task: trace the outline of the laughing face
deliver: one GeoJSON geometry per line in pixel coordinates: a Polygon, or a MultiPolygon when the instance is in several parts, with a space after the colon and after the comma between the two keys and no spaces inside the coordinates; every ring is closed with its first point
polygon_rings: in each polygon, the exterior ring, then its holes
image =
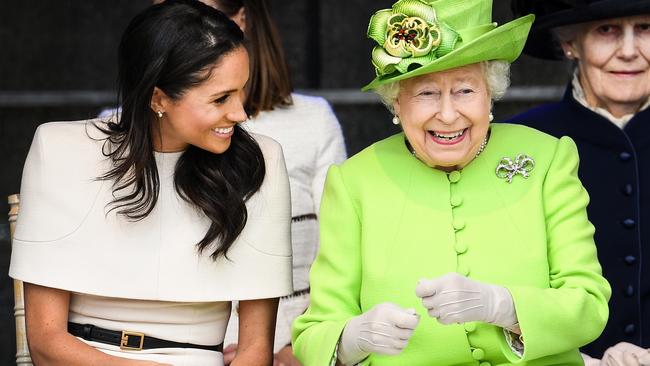
{"type": "Polygon", "coordinates": [[[395,112],[400,119],[406,137],[416,153],[417,157],[429,166],[448,171],[462,168],[470,162],[478,153],[480,146],[488,131],[491,102],[489,90],[481,64],[470,65],[411,78],[400,82],[400,90],[394,105],[395,112]]]}
{"type": "Polygon", "coordinates": [[[650,15],[640,15],[586,23],[582,30],[573,41],[563,42],[562,46],[567,54],[572,58],[576,58],[579,66],[580,83],[583,87],[588,104],[594,107],[604,108],[617,117],[634,113],[645,103],[650,95],[650,15]]]}
{"type": "Polygon", "coordinates": [[[246,120],[247,116],[243,108],[245,95],[244,88],[248,79],[249,71],[249,62],[246,50],[240,47],[225,55],[219,61],[212,69],[209,78],[200,84],[189,89],[179,98],[175,100],[170,98],[159,89],[155,88],[152,100],[152,108],[155,114],[160,110],[164,113],[160,120],[160,135],[154,134],[154,150],[163,152],[181,151],[186,149],[189,144],[217,154],[223,153],[229,148],[235,125],[240,122],[246,120]]]}

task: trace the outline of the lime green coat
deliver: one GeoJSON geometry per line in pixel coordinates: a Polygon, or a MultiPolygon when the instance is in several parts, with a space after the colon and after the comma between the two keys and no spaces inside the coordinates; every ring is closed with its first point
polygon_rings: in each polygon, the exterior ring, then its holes
{"type": "Polygon", "coordinates": [[[422,318],[404,351],[398,356],[372,355],[361,364],[374,365],[582,365],[578,348],[596,338],[604,328],[608,315],[609,283],[602,277],[593,240],[594,229],[587,217],[588,196],[576,174],[579,160],[575,143],[569,138],[558,139],[523,126],[500,124],[491,126],[491,137],[485,150],[464,169],[450,174],[427,167],[406,150],[402,133],[375,144],[329,171],[321,208],[321,247],[311,271],[311,307],[293,323],[294,353],[307,366],[329,365],[346,322],[382,302],[393,302],[405,308],[415,308],[422,318]],[[502,328],[479,322],[444,326],[428,316],[415,292],[418,279],[438,277],[455,271],[478,281],[506,286],[512,294],[525,345],[523,358],[516,357],[507,343],[502,328]],[[513,158],[523,152],[534,159],[535,165],[528,179],[516,174],[511,184],[496,176],[496,168],[503,157],[513,158]]]}

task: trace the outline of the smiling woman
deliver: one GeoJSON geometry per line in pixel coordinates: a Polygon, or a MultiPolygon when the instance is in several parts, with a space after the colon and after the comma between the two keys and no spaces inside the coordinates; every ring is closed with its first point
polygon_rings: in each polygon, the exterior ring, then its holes
{"type": "Polygon", "coordinates": [[[578,78],[588,105],[609,111],[614,117],[619,118],[637,112],[650,96],[650,15],[637,15],[628,17],[602,20],[570,26],[565,29],[561,27],[556,31],[563,49],[569,59],[576,60],[579,69],[578,78]]]}
{"type": "Polygon", "coordinates": [[[468,364],[583,365],[578,348],[596,338],[606,323],[610,288],[601,274],[593,239],[593,228],[586,216],[588,197],[577,176],[578,156],[574,141],[568,138],[557,139],[527,127],[501,124],[491,125],[491,101],[500,97],[508,84],[508,65],[521,54],[533,16],[524,16],[498,27],[491,20],[492,0],[399,0],[389,9],[378,10],[371,18],[367,35],[376,43],[371,56],[377,76],[365,89],[377,90],[404,131],[377,143],[329,171],[321,211],[321,247],[311,272],[312,301],[308,310],[294,322],[294,352],[305,365],[329,365],[337,361],[345,365],[462,365],[468,364]]]}
{"type": "Polygon", "coordinates": [[[116,119],[45,123],[37,129],[25,166],[21,189],[22,208],[13,243],[10,276],[24,281],[26,318],[29,347],[35,364],[55,365],[158,365],[223,366],[223,342],[232,300],[239,300],[242,340],[233,365],[271,364],[273,357],[273,338],[278,298],[292,293],[291,223],[288,179],[281,147],[272,139],[247,132],[237,125],[246,118],[243,95],[248,78],[248,57],[241,29],[226,16],[201,2],[189,0],[168,0],[138,13],[123,33],[119,51],[119,89],[122,112],[116,119]]]}
{"type": "Polygon", "coordinates": [[[379,86],[377,91],[388,108],[395,113],[396,121],[400,121],[414,154],[429,166],[450,170],[462,168],[481,152],[487,143],[489,123],[492,119],[490,111],[492,98],[499,99],[507,89],[509,64],[502,61],[490,61],[461,67],[437,73],[427,74],[400,82],[398,81],[379,86]]]}
{"type": "Polygon", "coordinates": [[[248,56],[246,50],[241,46],[225,55],[219,63],[211,66],[207,71],[208,75],[203,83],[187,91],[177,99],[172,98],[159,88],[154,88],[151,104],[152,110],[162,114],[154,128],[158,129],[159,138],[154,140],[154,150],[163,152],[184,151],[189,144],[216,154],[221,154],[229,148],[235,125],[246,120],[247,116],[243,108],[244,100],[244,88],[248,79],[248,56]]]}

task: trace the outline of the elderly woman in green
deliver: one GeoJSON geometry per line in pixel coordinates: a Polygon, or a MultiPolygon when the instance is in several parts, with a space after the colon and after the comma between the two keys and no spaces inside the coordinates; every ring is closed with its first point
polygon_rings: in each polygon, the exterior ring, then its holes
{"type": "Polygon", "coordinates": [[[499,27],[491,22],[492,0],[399,0],[392,8],[377,12],[370,21],[368,36],[377,42],[372,58],[378,77],[364,89],[378,91],[404,131],[377,143],[329,171],[321,208],[321,248],[311,271],[311,306],[293,325],[294,352],[306,366],[339,365],[583,365],[577,348],[595,339],[606,325],[610,287],[602,276],[593,240],[594,229],[585,215],[588,197],[577,176],[578,158],[575,143],[569,138],[558,139],[521,125],[490,125],[492,101],[503,95],[508,84],[509,64],[519,56],[534,17],[526,16],[499,27]]]}

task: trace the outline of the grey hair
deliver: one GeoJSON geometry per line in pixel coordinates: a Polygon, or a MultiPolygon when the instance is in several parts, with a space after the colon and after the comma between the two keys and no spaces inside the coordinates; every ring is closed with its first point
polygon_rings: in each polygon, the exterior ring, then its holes
{"type": "MultiPolygon", "coordinates": [[[[502,98],[510,84],[510,63],[503,60],[493,60],[489,61],[483,61],[480,63],[484,72],[485,79],[489,89],[491,99],[493,102],[502,98]]],[[[382,102],[388,109],[391,113],[395,113],[393,105],[396,100],[400,90],[400,80],[380,85],[373,91],[379,95],[382,102]]]]}

